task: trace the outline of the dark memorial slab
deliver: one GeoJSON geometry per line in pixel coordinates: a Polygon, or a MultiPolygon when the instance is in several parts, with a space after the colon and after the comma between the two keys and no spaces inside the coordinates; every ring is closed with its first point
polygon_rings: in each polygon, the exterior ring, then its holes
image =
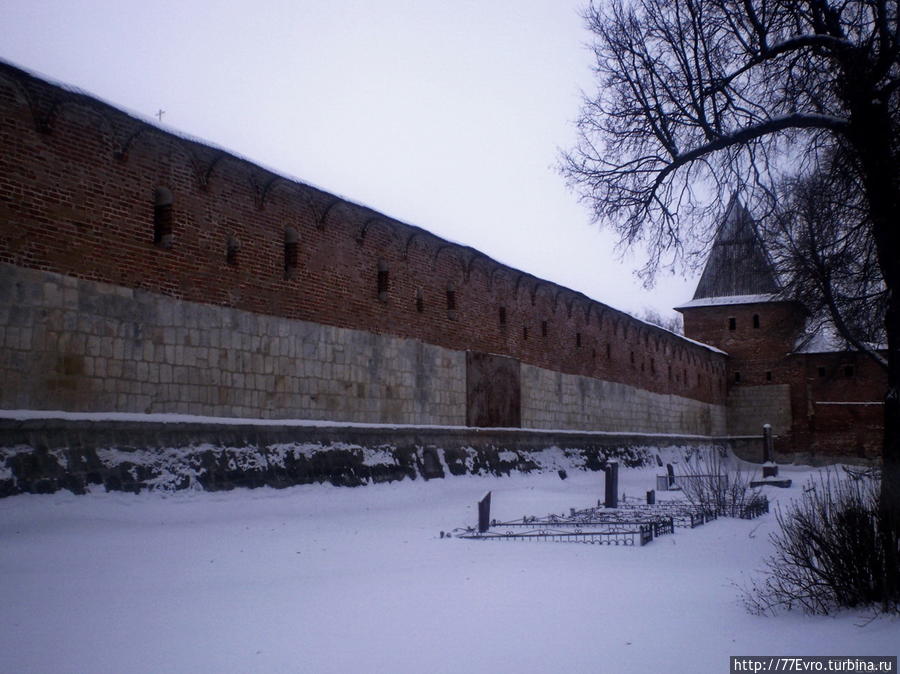
{"type": "Polygon", "coordinates": [[[490,523],[491,492],[488,492],[478,504],[478,514],[479,518],[478,529],[479,533],[484,533],[489,529],[490,523]]]}
{"type": "Polygon", "coordinates": [[[617,461],[613,461],[608,463],[604,469],[605,473],[605,502],[604,504],[606,508],[618,508],[618,469],[619,465],[617,461]]]}
{"type": "Polygon", "coordinates": [[[764,486],[771,486],[781,488],[790,488],[792,484],[792,479],[765,479],[761,480],[750,481],[750,488],[756,488],[764,486]]]}

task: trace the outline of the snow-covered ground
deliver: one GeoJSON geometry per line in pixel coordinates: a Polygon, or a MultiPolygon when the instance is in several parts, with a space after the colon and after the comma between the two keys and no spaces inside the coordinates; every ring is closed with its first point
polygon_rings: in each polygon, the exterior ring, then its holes
{"type": "MultiPolygon", "coordinates": [[[[746,614],[735,589],[768,553],[773,514],[751,522],[723,519],[634,548],[552,543],[480,542],[440,538],[438,532],[477,521],[475,503],[490,489],[493,493],[493,516],[503,520],[594,505],[603,492],[603,474],[571,470],[566,481],[551,473],[496,478],[471,476],[350,488],[321,486],[213,492],[20,496],[0,500],[0,672],[20,672],[728,672],[729,655],[897,655],[900,650],[900,621],[859,610],[828,618],[796,614],[762,617],[746,614]]],[[[656,468],[621,470],[621,490],[636,497],[654,486],[656,468]]],[[[782,467],[782,475],[796,480],[792,490],[767,489],[771,499],[795,497],[809,470],[782,467]]]]}

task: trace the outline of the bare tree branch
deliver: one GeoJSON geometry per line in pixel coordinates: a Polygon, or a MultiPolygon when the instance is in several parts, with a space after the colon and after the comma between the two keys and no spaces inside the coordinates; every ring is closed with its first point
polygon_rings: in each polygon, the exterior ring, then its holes
{"type": "MultiPolygon", "coordinates": [[[[616,229],[624,246],[643,240],[650,250],[645,272],[649,277],[661,266],[684,268],[700,258],[730,192],[740,191],[750,207],[766,218],[778,216],[778,200],[789,180],[809,179],[826,166],[829,188],[842,184],[832,178],[843,173],[858,192],[824,213],[850,219],[840,227],[820,223],[841,242],[837,246],[807,230],[804,245],[816,240],[821,259],[806,270],[820,279],[797,286],[818,294],[817,307],[829,314],[851,344],[888,364],[882,501],[891,539],[884,544],[892,570],[889,596],[900,602],[900,331],[900,49],[900,9],[897,1],[867,0],[595,0],[585,11],[585,21],[594,38],[593,51],[598,91],[585,101],[578,124],[579,143],[561,158],[561,170],[570,185],[589,206],[596,221],[616,229]],[[867,346],[872,319],[879,321],[888,346],[886,356],[867,346]]],[[[800,235],[801,230],[787,228],[784,234],[800,235]]]]}

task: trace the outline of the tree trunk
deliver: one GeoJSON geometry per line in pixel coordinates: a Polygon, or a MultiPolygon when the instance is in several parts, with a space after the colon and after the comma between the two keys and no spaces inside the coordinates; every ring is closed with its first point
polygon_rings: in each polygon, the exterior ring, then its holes
{"type": "Polygon", "coordinates": [[[883,172],[873,182],[881,183],[882,192],[869,193],[875,240],[878,248],[879,263],[888,292],[888,304],[885,319],[885,328],[887,343],[887,388],[884,399],[884,432],[882,452],[882,472],[880,502],[885,567],[885,608],[900,606],[900,552],[897,547],[900,542],[900,232],[899,216],[900,198],[895,182],[883,174],[893,174],[888,164],[882,164],[883,172]]]}
{"type": "Polygon", "coordinates": [[[886,608],[900,605],[900,552],[897,547],[900,542],[900,288],[895,287],[890,289],[886,321],[888,348],[888,387],[884,403],[884,442],[882,456],[882,477],[880,498],[886,570],[885,586],[886,608]]]}
{"type": "Polygon", "coordinates": [[[880,502],[885,570],[884,604],[886,609],[900,606],[900,487],[900,160],[894,153],[894,126],[886,106],[878,101],[870,89],[859,86],[856,78],[857,87],[849,102],[851,127],[848,137],[857,153],[869,206],[879,265],[888,294],[885,328],[888,352],[887,387],[884,399],[884,427],[880,502]]]}

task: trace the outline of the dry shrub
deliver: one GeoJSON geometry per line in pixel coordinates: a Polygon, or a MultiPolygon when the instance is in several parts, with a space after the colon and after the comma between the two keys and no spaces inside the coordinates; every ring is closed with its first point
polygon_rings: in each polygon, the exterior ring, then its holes
{"type": "Polygon", "coordinates": [[[676,481],[685,497],[691,504],[725,517],[744,517],[748,509],[765,501],[764,497],[759,490],[750,488],[751,475],[736,466],[729,470],[729,459],[717,450],[691,452],[686,455],[684,462],[677,467],[676,481]]]}
{"type": "Polygon", "coordinates": [[[750,611],[759,614],[797,608],[816,614],[827,614],[840,608],[864,606],[884,602],[885,559],[880,539],[879,493],[880,479],[870,474],[842,475],[830,471],[809,482],[799,500],[784,508],[778,506],[776,513],[779,529],[769,536],[776,552],[765,561],[764,576],[743,590],[744,602],[750,611]]]}

